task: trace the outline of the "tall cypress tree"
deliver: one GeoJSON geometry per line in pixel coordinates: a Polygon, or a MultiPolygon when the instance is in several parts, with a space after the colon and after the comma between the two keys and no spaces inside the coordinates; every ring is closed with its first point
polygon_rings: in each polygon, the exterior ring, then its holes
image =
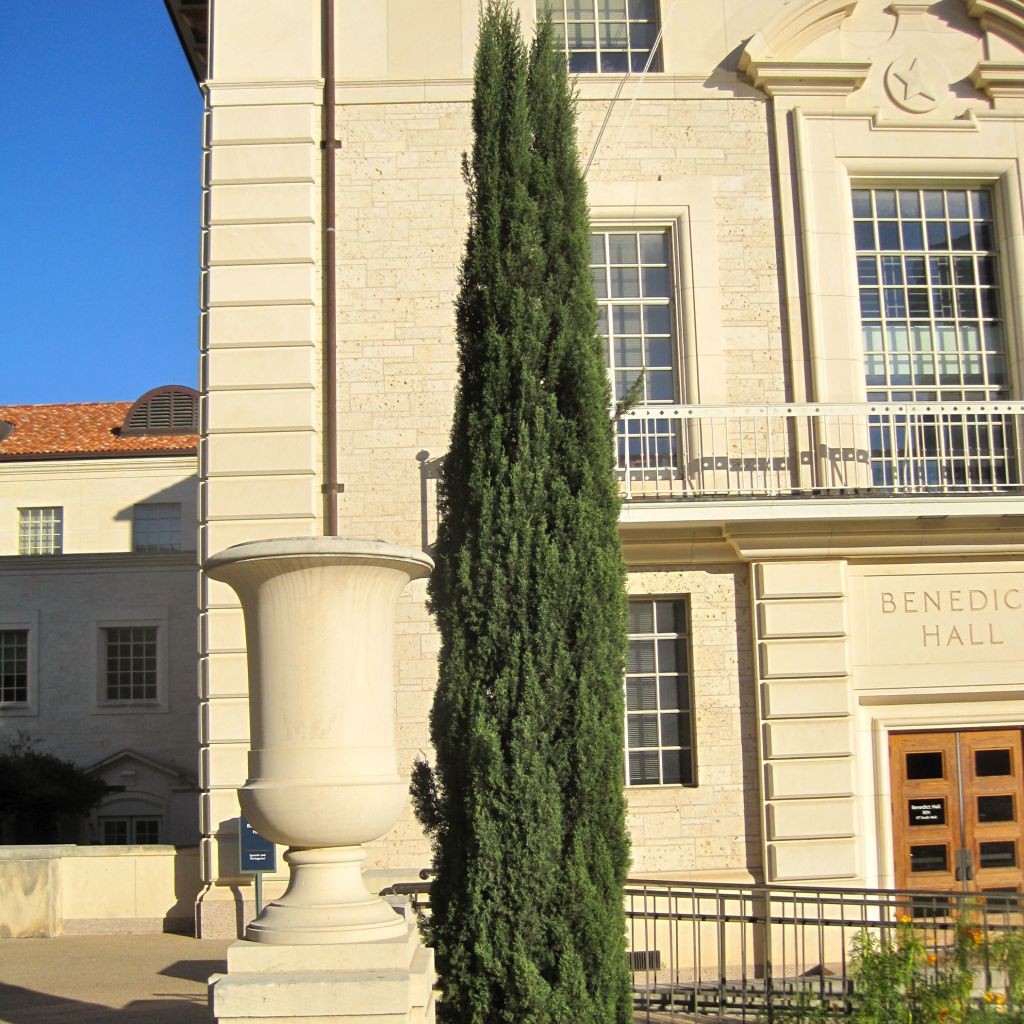
{"type": "Polygon", "coordinates": [[[459,379],[450,449],[443,466],[439,492],[441,516],[430,597],[442,637],[439,684],[430,722],[437,766],[417,765],[413,789],[417,811],[433,840],[435,872],[429,929],[442,988],[438,1019],[456,1024],[623,1024],[630,1019],[629,978],[624,949],[623,883],[628,860],[623,793],[622,682],[625,612],[607,377],[595,332],[596,308],[589,276],[587,205],[575,144],[575,111],[562,57],[555,51],[549,28],[542,27],[529,53],[507,4],[493,2],[483,12],[475,71],[472,156],[466,167],[471,214],[457,307],[459,379]]]}

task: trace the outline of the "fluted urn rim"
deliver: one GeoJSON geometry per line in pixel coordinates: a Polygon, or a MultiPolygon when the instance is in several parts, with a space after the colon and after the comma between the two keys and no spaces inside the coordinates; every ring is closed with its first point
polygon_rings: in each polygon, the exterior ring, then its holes
{"type": "Polygon", "coordinates": [[[215,576],[216,570],[244,562],[268,559],[295,559],[338,564],[360,564],[393,565],[408,572],[416,568],[410,575],[413,579],[427,575],[434,567],[433,559],[421,550],[380,540],[372,540],[322,536],[285,538],[245,542],[227,548],[207,558],[202,566],[207,573],[215,576]]]}

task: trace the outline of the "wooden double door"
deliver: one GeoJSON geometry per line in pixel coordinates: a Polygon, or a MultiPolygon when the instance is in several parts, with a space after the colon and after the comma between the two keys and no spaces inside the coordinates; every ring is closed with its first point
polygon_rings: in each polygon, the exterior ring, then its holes
{"type": "Polygon", "coordinates": [[[896,887],[901,889],[980,892],[1021,891],[1024,885],[1021,814],[1024,809],[1024,774],[1022,770],[1022,732],[1018,729],[1001,730],[957,730],[890,734],[889,743],[896,887]]]}

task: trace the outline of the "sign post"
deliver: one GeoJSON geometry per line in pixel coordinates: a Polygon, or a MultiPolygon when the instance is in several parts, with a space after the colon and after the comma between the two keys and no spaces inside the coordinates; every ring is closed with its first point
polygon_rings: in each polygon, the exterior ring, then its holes
{"type": "Polygon", "coordinates": [[[257,917],[263,908],[263,887],[262,882],[263,872],[276,872],[276,847],[274,843],[260,835],[254,829],[244,818],[239,817],[239,848],[240,872],[255,875],[255,904],[257,917]]]}

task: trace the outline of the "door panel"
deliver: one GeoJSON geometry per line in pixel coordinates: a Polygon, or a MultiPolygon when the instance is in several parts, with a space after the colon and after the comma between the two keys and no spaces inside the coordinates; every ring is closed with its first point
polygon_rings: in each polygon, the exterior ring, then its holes
{"type": "Polygon", "coordinates": [[[987,891],[1020,890],[1022,882],[1024,778],[1020,729],[889,734],[896,887],[901,889],[987,891]]]}
{"type": "Polygon", "coordinates": [[[1006,730],[997,732],[964,732],[960,735],[966,833],[974,864],[974,888],[980,891],[1020,888],[1021,879],[1021,820],[1022,800],[1021,735],[1019,731],[1006,730]]]}
{"type": "Polygon", "coordinates": [[[955,733],[938,734],[890,734],[890,759],[892,783],[894,849],[896,858],[896,887],[904,889],[937,890],[956,888],[956,856],[961,832],[955,733]]]}

